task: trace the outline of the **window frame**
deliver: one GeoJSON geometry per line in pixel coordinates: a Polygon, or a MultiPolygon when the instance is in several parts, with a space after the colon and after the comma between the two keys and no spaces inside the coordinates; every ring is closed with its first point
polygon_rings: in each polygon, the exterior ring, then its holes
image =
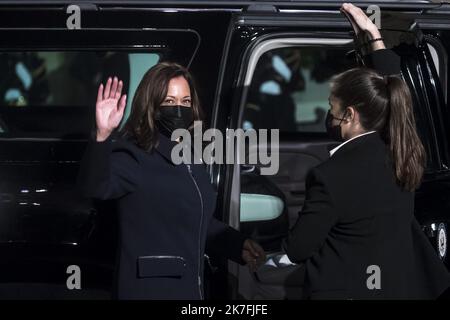
{"type": "MultiPolygon", "coordinates": [[[[245,105],[248,97],[248,93],[256,68],[258,62],[262,55],[272,50],[290,47],[317,47],[333,45],[337,47],[344,47],[349,44],[352,44],[349,48],[353,46],[353,39],[349,38],[335,39],[337,38],[303,38],[281,37],[279,38],[269,39],[261,42],[252,50],[248,64],[245,73],[243,90],[239,104],[239,111],[237,124],[237,128],[242,128],[245,105]]],[[[298,134],[303,134],[306,136],[311,134],[307,132],[303,133],[298,131],[298,134]]]]}

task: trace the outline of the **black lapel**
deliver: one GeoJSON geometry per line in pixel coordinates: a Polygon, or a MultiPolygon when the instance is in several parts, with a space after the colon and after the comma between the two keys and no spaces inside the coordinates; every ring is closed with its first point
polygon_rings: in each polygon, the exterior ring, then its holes
{"type": "Polygon", "coordinates": [[[156,147],[155,146],[155,150],[171,163],[175,165],[172,160],[171,155],[171,153],[173,148],[177,143],[178,142],[174,141],[171,140],[163,134],[157,132],[158,136],[158,143],[156,147]]]}

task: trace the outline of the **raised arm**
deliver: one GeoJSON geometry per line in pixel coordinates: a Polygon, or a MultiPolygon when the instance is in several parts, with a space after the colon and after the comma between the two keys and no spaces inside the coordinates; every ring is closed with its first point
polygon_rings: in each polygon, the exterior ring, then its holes
{"type": "MultiPolygon", "coordinates": [[[[369,49],[367,54],[362,56],[365,66],[374,69],[382,75],[399,75],[401,70],[400,65],[400,57],[391,50],[386,48],[383,40],[379,40],[368,43],[369,49]]],[[[364,11],[350,3],[344,3],[341,8],[341,12],[345,14],[349,20],[357,37],[362,38],[362,34],[365,33],[368,37],[370,41],[383,38],[378,28],[367,16],[364,11]]]]}
{"type": "Polygon", "coordinates": [[[81,160],[79,173],[77,179],[77,185],[83,195],[104,200],[117,198],[135,190],[139,183],[140,177],[140,164],[135,150],[123,141],[113,141],[111,134],[116,127],[120,124],[126,103],[126,95],[121,94],[123,83],[115,77],[113,79],[109,78],[105,87],[102,83],[99,87],[96,105],[96,129],[93,135],[89,139],[85,152],[81,160]]]}

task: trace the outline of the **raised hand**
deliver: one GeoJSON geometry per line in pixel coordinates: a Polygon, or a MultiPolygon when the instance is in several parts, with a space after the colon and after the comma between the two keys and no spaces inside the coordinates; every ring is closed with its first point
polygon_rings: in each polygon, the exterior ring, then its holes
{"type": "MultiPolygon", "coordinates": [[[[341,7],[341,12],[347,15],[352,25],[354,31],[357,36],[362,32],[366,33],[372,39],[380,38],[381,36],[380,32],[377,27],[370,19],[361,8],[357,7],[350,3],[343,3],[341,7]]],[[[377,41],[372,43],[372,50],[384,49],[385,47],[383,41],[377,41]]]]}
{"type": "Polygon", "coordinates": [[[100,84],[98,91],[96,106],[96,108],[97,141],[105,141],[111,133],[121,122],[126,104],[126,94],[122,95],[123,82],[114,77],[112,80],[110,76],[107,81],[106,85],[100,84]]]}

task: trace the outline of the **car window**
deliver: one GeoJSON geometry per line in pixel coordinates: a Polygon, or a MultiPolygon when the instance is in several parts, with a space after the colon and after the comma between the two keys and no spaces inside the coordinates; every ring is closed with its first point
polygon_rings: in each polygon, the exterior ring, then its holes
{"type": "Polygon", "coordinates": [[[160,55],[156,53],[138,53],[121,51],[17,51],[1,53],[0,66],[2,77],[0,81],[0,137],[7,138],[28,137],[35,138],[79,138],[86,137],[93,125],[92,120],[95,113],[95,103],[98,87],[101,82],[105,82],[108,76],[116,76],[124,81],[124,92],[128,93],[127,106],[124,121],[129,114],[131,102],[135,91],[142,77],[146,71],[160,60],[160,55]]]}
{"type": "Polygon", "coordinates": [[[251,82],[247,99],[244,109],[242,129],[278,129],[282,132],[324,133],[325,129],[324,123],[326,114],[329,108],[328,100],[329,92],[329,80],[335,74],[355,66],[354,60],[345,57],[350,48],[340,47],[284,47],[265,52],[258,61],[251,82]]]}

